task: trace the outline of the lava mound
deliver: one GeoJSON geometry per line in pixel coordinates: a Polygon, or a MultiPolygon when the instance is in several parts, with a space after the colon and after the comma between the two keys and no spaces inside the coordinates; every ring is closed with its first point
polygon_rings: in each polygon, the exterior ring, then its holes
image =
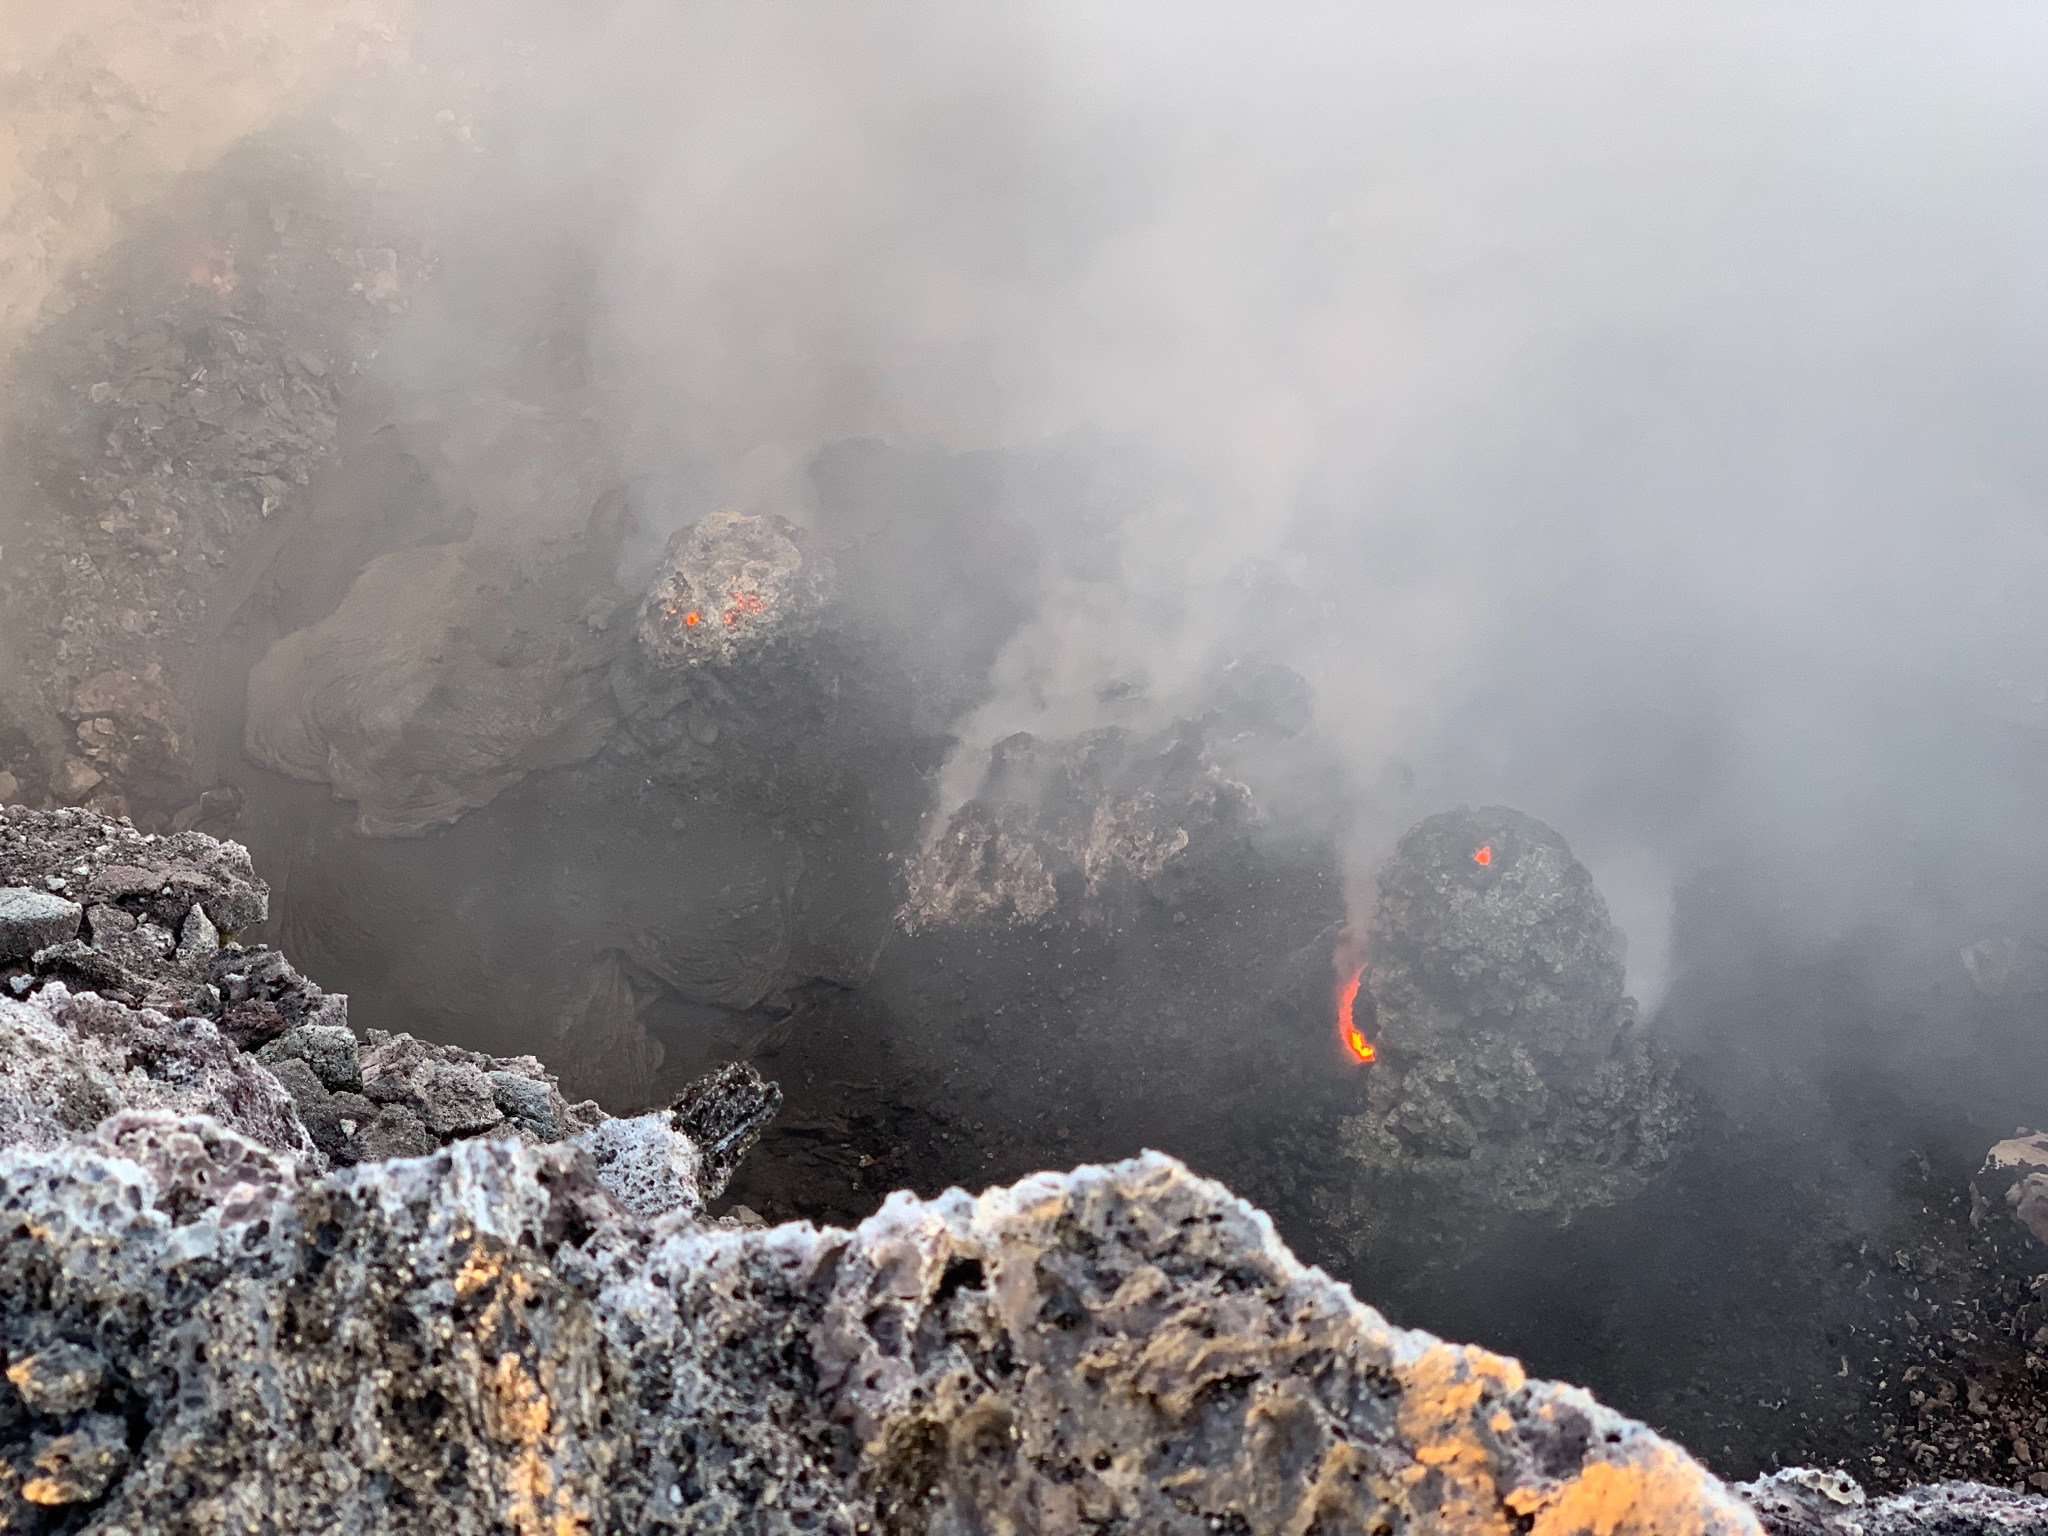
{"type": "Polygon", "coordinates": [[[1373,1174],[1360,1214],[1375,1228],[1390,1196],[1421,1195],[1431,1209],[1485,1207],[1560,1217],[1635,1194],[1673,1153],[1689,1118],[1668,1054],[1643,1030],[1624,987],[1625,941],[1586,869],[1556,831],[1512,809],[1443,812],[1410,830],[1381,874],[1368,977],[1379,1057],[1368,1089],[1368,1111],[1346,1121],[1344,1153],[1373,1174]]]}

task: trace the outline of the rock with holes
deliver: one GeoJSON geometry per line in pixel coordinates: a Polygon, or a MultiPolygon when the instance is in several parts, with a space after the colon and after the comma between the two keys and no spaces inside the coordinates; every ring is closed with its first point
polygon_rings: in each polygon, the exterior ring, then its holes
{"type": "Polygon", "coordinates": [[[1735,1490],[1756,1512],[1767,1536],[2041,1536],[2048,1531],[2048,1500],[1978,1484],[1950,1483],[1911,1489],[1888,1498],[1872,1499],[1846,1473],[1796,1466],[1739,1486],[1735,1490]]]}
{"type": "Polygon", "coordinates": [[[97,1399],[70,1418],[0,1415],[0,1463],[49,1480],[8,1489],[18,1505],[61,1492],[76,1531],[340,1529],[364,1532],[818,1532],[1118,1529],[1209,1536],[1215,1531],[1666,1532],[1745,1536],[1759,1529],[1749,1509],[1681,1450],[1572,1389],[1529,1380],[1513,1361],[1397,1329],[1284,1251],[1262,1215],[1160,1155],[927,1202],[898,1194],[856,1231],[711,1227],[670,1217],[647,1223],[622,1207],[579,1147],[468,1139],[423,1157],[311,1178],[291,1161],[204,1120],[124,1116],[86,1143],[0,1152],[0,1212],[20,1236],[0,1248],[0,1350],[24,1360],[71,1338],[98,1341],[97,1399]]]}
{"type": "Polygon", "coordinates": [[[207,1115],[271,1150],[318,1164],[322,1161],[289,1095],[273,1075],[201,1017],[174,1018],[90,994],[72,995],[62,983],[53,983],[21,1000],[0,1000],[0,1145],[49,1147],[90,1135],[108,1116],[130,1109],[207,1115]]]}

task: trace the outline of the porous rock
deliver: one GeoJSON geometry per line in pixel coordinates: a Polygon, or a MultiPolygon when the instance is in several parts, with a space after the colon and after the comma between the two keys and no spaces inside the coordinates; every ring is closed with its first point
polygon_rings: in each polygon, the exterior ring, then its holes
{"type": "Polygon", "coordinates": [[[130,1108],[208,1115],[262,1146],[318,1164],[320,1157],[289,1096],[274,1077],[201,1018],[173,1018],[87,994],[74,996],[59,982],[19,1000],[0,1000],[0,1144],[34,1147],[54,1146],[89,1135],[109,1116],[130,1108]]]}
{"type": "Polygon", "coordinates": [[[363,1079],[358,1042],[352,1031],[342,1026],[306,1025],[285,1033],[265,1046],[260,1053],[263,1059],[274,1066],[288,1059],[302,1060],[324,1088],[330,1091],[362,1092],[363,1079]]]}
{"type": "Polygon", "coordinates": [[[1884,1499],[1871,1500],[1853,1479],[1838,1471],[1801,1467],[1784,1469],[1734,1489],[1754,1509],[1767,1536],[2041,1536],[2048,1531],[2048,1500],[1979,1484],[1950,1483],[1914,1488],[1884,1499]]]}
{"type": "Polygon", "coordinates": [[[663,1111],[636,1117],[612,1119],[576,1138],[574,1143],[591,1157],[599,1183],[628,1210],[647,1219],[679,1212],[689,1219],[701,1215],[704,1195],[699,1185],[701,1158],[696,1144],[676,1130],[673,1118],[663,1111]]]}
{"type": "MultiPolygon", "coordinates": [[[[0,1152],[0,1209],[20,1236],[0,1249],[0,1343],[11,1360],[68,1337],[96,1339],[107,1366],[100,1409],[139,1427],[96,1495],[77,1477],[79,1531],[254,1529],[825,1532],[1122,1529],[1185,1533],[1400,1529],[1446,1532],[1750,1533],[1755,1517],[1682,1451],[1571,1388],[1533,1382],[1510,1360],[1397,1329],[1285,1252],[1260,1214],[1161,1155],[928,1202],[900,1194],[854,1232],[640,1223],[627,1218],[574,1149],[488,1140],[312,1180],[228,1130],[161,1114],[127,1118],[90,1144],[0,1152]]],[[[0,1452],[19,1465],[70,1434],[69,1465],[85,1466],[101,1428],[92,1417],[58,1423],[0,1422],[0,1452]]]]}
{"type": "Polygon", "coordinates": [[[15,886],[0,889],[0,962],[26,959],[39,950],[76,938],[84,910],[77,904],[43,890],[15,886]]]}

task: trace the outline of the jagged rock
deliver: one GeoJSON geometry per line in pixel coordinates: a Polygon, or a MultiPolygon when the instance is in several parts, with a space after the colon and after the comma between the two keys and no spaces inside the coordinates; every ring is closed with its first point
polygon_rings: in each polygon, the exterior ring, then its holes
{"type": "Polygon", "coordinates": [[[302,1060],[324,1088],[332,1092],[346,1091],[360,1093],[364,1087],[359,1043],[353,1033],[344,1026],[306,1025],[289,1031],[263,1047],[261,1057],[275,1068],[288,1058],[302,1060]]]}
{"type": "Polygon", "coordinates": [[[722,511],[710,515],[672,535],[641,607],[635,635],[644,658],[657,669],[729,665],[768,642],[815,631],[829,586],[828,568],[797,527],[781,518],[722,511]]]}
{"type": "Polygon", "coordinates": [[[559,1140],[566,1132],[557,1108],[560,1094],[551,1092],[546,1082],[500,1070],[485,1073],[498,1108],[507,1116],[523,1123],[540,1141],[559,1140]]]}
{"type": "Polygon", "coordinates": [[[439,1138],[487,1130],[503,1119],[490,1083],[476,1063],[448,1057],[409,1035],[387,1036],[376,1035],[361,1060],[363,1093],[374,1102],[401,1104],[439,1138]]]}
{"type": "Polygon", "coordinates": [[[5,1374],[28,1408],[37,1413],[61,1417],[81,1412],[96,1401],[105,1372],[105,1363],[96,1352],[69,1341],[60,1341],[10,1363],[5,1374]]]}
{"type": "Polygon", "coordinates": [[[87,1135],[107,1117],[128,1108],[209,1115],[261,1145],[317,1163],[320,1157],[288,1095],[273,1076],[201,1018],[172,1018],[88,994],[73,997],[61,983],[54,983],[22,1000],[0,1000],[0,1144],[47,1147],[87,1135]]]}
{"type": "Polygon", "coordinates": [[[750,1063],[736,1062],[689,1083],[670,1108],[675,1126],[697,1146],[702,1161],[696,1177],[707,1201],[723,1193],[732,1176],[782,1105],[780,1086],[765,1081],[750,1063]]]}
{"type": "Polygon", "coordinates": [[[257,1002],[273,1009],[287,1031],[309,1028],[348,1029],[347,997],[326,992],[297,971],[280,952],[264,947],[246,951],[238,945],[227,945],[208,958],[204,975],[228,1008],[257,1002]]]}
{"type": "Polygon", "coordinates": [[[1493,807],[1443,813],[1409,831],[1382,872],[1366,985],[1377,1059],[1368,1079],[1368,1110],[1346,1121],[1341,1149],[1357,1168],[1354,1227],[1375,1230],[1396,1217],[1392,1198],[1405,1188],[1436,1212],[1483,1207],[1560,1217],[1635,1194],[1670,1156],[1684,1135],[1688,1113],[1667,1054],[1645,1035],[1623,990],[1625,942],[1588,874],[1556,832],[1517,811],[1493,807]]]}
{"type": "Polygon", "coordinates": [[[21,1496],[32,1504],[50,1507],[84,1504],[99,1498],[129,1459],[126,1423],[111,1415],[96,1414],[84,1417],[75,1428],[58,1435],[37,1435],[29,1446],[27,1475],[21,1486],[21,1496]]]}
{"type": "Polygon", "coordinates": [[[346,1026],[347,998],[325,992],[297,972],[280,953],[222,942],[222,926],[234,932],[267,916],[269,891],[254,873],[246,849],[193,832],[161,836],[140,834],[128,823],[78,808],[45,813],[11,808],[0,811],[0,876],[31,892],[43,889],[50,933],[64,936],[29,954],[29,973],[13,980],[17,995],[52,981],[133,1005],[212,1018],[230,1040],[245,1049],[257,1049],[294,1026],[346,1026]],[[83,929],[46,906],[58,891],[82,911],[83,929]]]}
{"type": "Polygon", "coordinates": [[[1875,1501],[1846,1473],[1790,1467],[1734,1489],[1753,1508],[1767,1536],[2044,1536],[2048,1531],[2048,1500],[1977,1484],[1949,1483],[1914,1489],[1875,1501]]]}
{"type": "Polygon", "coordinates": [[[429,1155],[438,1144],[438,1140],[408,1107],[398,1104],[385,1104],[375,1107],[374,1118],[353,1132],[347,1149],[354,1162],[374,1163],[393,1158],[413,1158],[429,1155]]]}
{"type": "MultiPolygon", "coordinates": [[[[72,1335],[102,1340],[109,1407],[148,1429],[134,1460],[113,1470],[83,1530],[176,1529],[202,1518],[223,1529],[820,1531],[1117,1528],[1180,1532],[1374,1529],[1741,1533],[1757,1529],[1746,1508],[1680,1450],[1573,1389],[1528,1381],[1515,1362],[1392,1328],[1338,1285],[1295,1263],[1252,1209],[1160,1156],[927,1203],[899,1195],[855,1232],[638,1224],[594,1181],[577,1150],[471,1140],[431,1156],[309,1180],[233,1134],[164,1116],[131,1121],[91,1145],[0,1153],[0,1213],[27,1236],[0,1248],[0,1342],[11,1359],[72,1335]]],[[[33,1455],[45,1430],[6,1424],[7,1452],[33,1455]]],[[[92,1420],[62,1430],[93,1440],[92,1420]]]]}
{"type": "Polygon", "coordinates": [[[77,936],[84,913],[80,905],[45,891],[19,886],[0,888],[0,962],[27,959],[37,951],[69,941],[77,936]]]}
{"type": "Polygon", "coordinates": [[[268,913],[268,891],[257,878],[245,848],[195,833],[147,836],[124,822],[77,808],[47,812],[0,806],[0,885],[46,890],[86,904],[108,904],[177,932],[194,905],[203,903],[214,924],[231,934],[262,920],[268,913]]]}
{"type": "Polygon", "coordinates": [[[898,920],[907,931],[981,924],[1028,925],[1056,918],[1113,928],[1143,896],[1166,901],[1202,858],[1220,856],[1240,843],[1256,815],[1250,792],[1208,760],[1197,724],[1187,721],[1158,736],[1143,739],[1122,728],[1106,727],[1057,743],[1020,732],[996,744],[983,785],[928,848],[905,865],[906,898],[898,920]]]}

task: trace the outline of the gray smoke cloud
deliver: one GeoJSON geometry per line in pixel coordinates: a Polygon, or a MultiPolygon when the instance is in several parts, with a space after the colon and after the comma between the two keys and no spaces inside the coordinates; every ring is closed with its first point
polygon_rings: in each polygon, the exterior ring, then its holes
{"type": "MultiPolygon", "coordinates": [[[[1083,443],[1112,459],[1085,558],[1048,562],[1034,616],[1011,640],[945,778],[950,802],[971,792],[989,742],[1012,730],[1070,731],[1101,718],[1100,684],[1137,678],[1161,715],[1184,703],[1221,661],[1250,652],[1287,662],[1315,687],[1318,741],[1343,764],[1355,865],[1366,872],[1406,822],[1452,801],[1509,801],[1557,824],[1593,866],[1633,941],[1636,990],[1663,991],[1675,886],[1732,848],[1771,849],[1790,871],[1784,921],[1823,935],[1904,905],[1931,860],[1953,863],[1971,890],[2030,893],[2048,837],[2033,788],[2048,727],[2048,527],[2040,509],[2048,18],[2035,6],[1834,6],[650,5],[527,22],[529,130],[493,146],[542,201],[575,200],[596,295],[590,367],[633,472],[676,486],[675,521],[724,505],[807,516],[812,456],[844,438],[1017,451],[1083,443]]],[[[453,24],[427,50],[474,40],[453,24]]]]}

